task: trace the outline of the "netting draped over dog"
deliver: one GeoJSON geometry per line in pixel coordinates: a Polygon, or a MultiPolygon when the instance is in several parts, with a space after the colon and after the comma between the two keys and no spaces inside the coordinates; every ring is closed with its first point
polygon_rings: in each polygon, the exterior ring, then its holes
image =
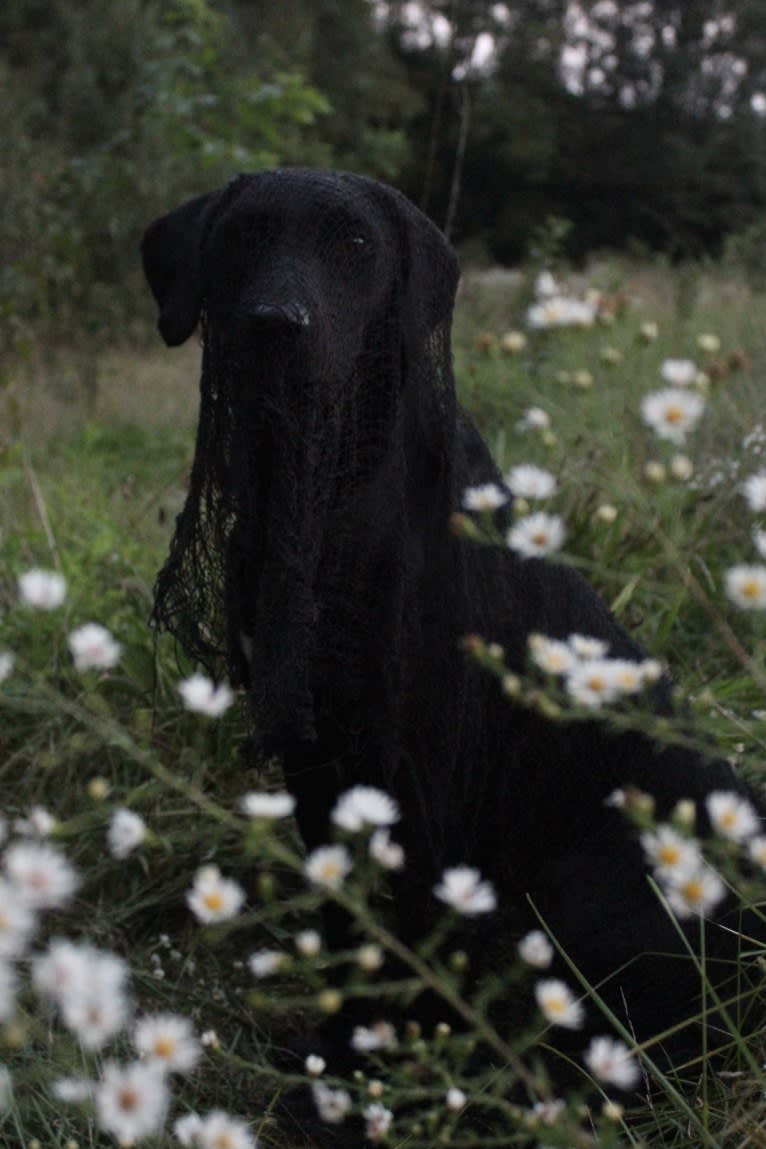
{"type": "Polygon", "coordinates": [[[381,738],[394,744],[397,706],[407,674],[407,646],[420,620],[412,598],[423,593],[421,574],[443,542],[448,512],[456,506],[455,446],[458,429],[451,364],[450,322],[458,272],[454,255],[436,228],[403,197],[383,185],[344,173],[286,170],[239,177],[222,192],[192,202],[152,226],[145,242],[145,265],[161,309],[160,327],[168,342],[182,342],[201,315],[204,346],[199,427],[189,493],[157,586],[155,616],[199,662],[250,687],[259,742],[264,753],[279,751],[289,741],[313,739],[326,701],[380,698],[381,738]]]}

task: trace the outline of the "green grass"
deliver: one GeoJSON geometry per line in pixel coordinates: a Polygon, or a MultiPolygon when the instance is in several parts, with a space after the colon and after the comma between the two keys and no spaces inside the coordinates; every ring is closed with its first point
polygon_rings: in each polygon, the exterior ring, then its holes
{"type": "MultiPolygon", "coordinates": [[[[198,349],[121,351],[97,361],[98,392],[82,391],[83,359],[45,356],[46,368],[11,365],[0,448],[0,648],[16,652],[17,668],[0,690],[0,810],[11,821],[39,802],[56,815],[58,840],[84,876],[74,908],[46,922],[39,944],[55,932],[88,939],[130,958],[137,1001],[143,1009],[171,1009],[220,1034],[223,1049],[206,1055],[205,1071],[179,1089],[191,1108],[221,1107],[248,1117],[266,1144],[285,1145],[269,1114],[283,1087],[278,1050],[313,1024],[321,978],[303,961],[278,980],[287,1008],[270,992],[252,1008],[253,980],[241,966],[243,956],[260,947],[291,950],[294,931],[316,921],[317,896],[307,895],[296,873],[300,848],[289,826],[242,849],[244,822],[233,814],[240,794],[265,783],[246,773],[238,751],[243,729],[236,708],[219,723],[206,723],[179,709],[175,683],[191,669],[167,637],[156,643],[148,627],[154,575],[163,560],[191,463],[196,410],[198,349]],[[199,929],[184,904],[195,868],[211,860],[249,887],[255,907],[244,932],[199,929]],[[71,628],[91,619],[108,627],[125,647],[120,666],[106,677],[75,674],[65,642],[71,628]],[[34,565],[64,571],[71,590],[61,611],[34,614],[17,606],[16,575],[34,565]],[[104,822],[120,803],[141,812],[155,837],[129,862],[115,862],[104,849],[104,822]]],[[[456,316],[456,367],[462,401],[473,412],[502,466],[535,461],[561,480],[554,507],[568,523],[565,559],[582,570],[651,653],[666,659],[700,726],[760,785],[766,759],[764,667],[766,612],[740,613],[722,595],[723,572],[735,562],[756,561],[750,534],[755,518],[737,489],[742,477],[766,466],[766,447],[742,445],[763,418],[762,380],[766,367],[764,300],[715,269],[680,269],[606,262],[571,280],[575,290],[598,286],[618,308],[614,321],[587,331],[538,333],[515,355],[502,351],[503,333],[522,328],[530,287],[466,277],[456,316]],[[677,449],[654,438],[639,417],[640,396],[660,387],[659,366],[665,357],[689,357],[719,373],[696,344],[703,331],[719,335],[721,364],[742,350],[745,363],[711,382],[704,421],[682,449],[694,462],[693,481],[648,482],[643,469],[648,461],[668,463],[677,449]],[[536,405],[551,415],[551,434],[518,429],[523,412],[536,405]],[[658,340],[642,343],[641,324],[657,321],[658,340]],[[599,515],[605,503],[616,509],[613,523],[599,515]],[[593,384],[579,387],[575,375],[588,371],[593,384]],[[605,362],[605,347],[619,353],[619,363],[605,362]]],[[[18,1103],[0,1132],[0,1144],[63,1148],[71,1137],[81,1146],[107,1144],[90,1118],[51,1099],[45,1081],[76,1068],[80,1056],[60,1027],[50,1028],[26,995],[19,1018],[5,1033],[5,1059],[15,1080],[18,1103]]],[[[503,1092],[513,1074],[472,1082],[489,1106],[466,1128],[438,1103],[448,1082],[467,1070],[464,1050],[412,1037],[387,1095],[420,1109],[420,1126],[406,1145],[522,1144],[526,1127],[503,1092]]],[[[662,1092],[629,1133],[598,1116],[599,1144],[645,1143],[655,1146],[763,1146],[763,1079],[749,1071],[674,1099],[662,1092]]],[[[573,1109],[546,1138],[552,1144],[595,1144],[573,1109]]],[[[367,938],[381,931],[362,890],[353,892],[367,938]]],[[[356,972],[352,992],[367,993],[375,981],[356,972]]],[[[442,983],[458,991],[459,975],[441,970],[442,983]]]]}

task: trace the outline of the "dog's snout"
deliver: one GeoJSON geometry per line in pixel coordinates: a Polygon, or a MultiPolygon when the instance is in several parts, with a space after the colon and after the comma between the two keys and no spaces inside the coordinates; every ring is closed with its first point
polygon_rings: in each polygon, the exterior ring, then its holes
{"type": "Polygon", "coordinates": [[[247,319],[256,326],[298,330],[309,326],[310,318],[307,306],[297,301],[291,301],[284,304],[276,304],[264,302],[256,304],[247,309],[247,319]]]}

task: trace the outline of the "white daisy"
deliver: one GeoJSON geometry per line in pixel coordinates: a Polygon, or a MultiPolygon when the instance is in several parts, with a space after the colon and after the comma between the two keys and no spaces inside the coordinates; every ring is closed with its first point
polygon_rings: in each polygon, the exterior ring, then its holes
{"type": "Polygon", "coordinates": [[[191,1149],[198,1145],[197,1137],[202,1125],[202,1119],[198,1114],[191,1112],[177,1119],[173,1124],[173,1133],[177,1141],[186,1149],[191,1149]]]}
{"type": "Polygon", "coordinates": [[[564,675],[570,672],[578,662],[576,656],[568,644],[559,640],[549,638],[540,634],[531,634],[528,640],[528,645],[532,661],[547,674],[564,675]]]}
{"type": "Polygon", "coordinates": [[[619,694],[630,695],[637,693],[644,687],[646,680],[642,663],[626,659],[610,659],[609,663],[615,686],[619,694]]]}
{"type": "Polygon", "coordinates": [[[371,835],[368,848],[370,857],[385,869],[390,870],[399,870],[405,865],[405,852],[401,845],[391,840],[389,830],[385,828],[380,828],[371,835]]]}
{"type": "Polygon", "coordinates": [[[492,884],[482,879],[478,869],[466,866],[445,869],[441,881],[434,889],[435,896],[465,916],[473,916],[493,911],[496,907],[496,897],[492,884]]]}
{"type": "Polygon", "coordinates": [[[123,859],[144,842],[147,834],[146,824],[138,814],[125,808],[118,808],[112,815],[107,833],[107,843],[110,854],[117,859],[123,859]]]}
{"type": "Polygon", "coordinates": [[[391,1110],[379,1103],[375,1102],[366,1107],[363,1111],[363,1116],[365,1120],[365,1132],[368,1139],[374,1143],[384,1140],[389,1130],[394,1116],[391,1110]]]}
{"type": "Polygon", "coordinates": [[[125,1028],[131,1016],[131,1005],[125,991],[126,971],[123,963],[112,955],[83,946],[83,962],[76,980],[58,995],[58,1003],[64,1024],[77,1038],[84,1049],[96,1051],[101,1049],[125,1028]]]}
{"type": "Polygon", "coordinates": [[[263,979],[273,975],[278,972],[285,962],[285,954],[279,951],[267,949],[262,949],[251,954],[248,960],[248,967],[255,978],[263,979]]]}
{"type": "Polygon", "coordinates": [[[700,333],[697,338],[697,343],[700,349],[707,354],[717,354],[721,348],[721,340],[717,334],[705,332],[707,333],[700,333]]]}
{"type": "Polygon", "coordinates": [[[305,1060],[305,1068],[308,1075],[314,1077],[320,1077],[326,1068],[326,1063],[325,1059],[318,1055],[314,1054],[309,1054],[305,1060]]]}
{"type": "Polygon", "coordinates": [[[97,623],[86,623],[72,631],[68,637],[68,644],[77,670],[82,671],[90,669],[109,669],[114,667],[121,657],[122,647],[114,638],[108,629],[97,623]]]}
{"type": "Polygon", "coordinates": [[[134,1045],[141,1058],[151,1058],[167,1071],[183,1074],[190,1073],[196,1066],[202,1054],[202,1048],[195,1035],[193,1026],[189,1018],[169,1013],[160,1013],[142,1018],[136,1024],[133,1037],[134,1045]]]}
{"type": "Polygon", "coordinates": [[[554,955],[554,950],[546,934],[541,930],[532,930],[520,940],[517,947],[519,955],[525,963],[537,968],[548,968],[552,962],[554,955]]]}
{"type": "Polygon", "coordinates": [[[234,694],[230,687],[225,683],[216,684],[213,680],[201,674],[197,673],[182,681],[178,685],[178,690],[181,695],[184,705],[187,710],[214,718],[222,715],[233,704],[234,694]]]}
{"type": "Polygon", "coordinates": [[[246,816],[256,819],[261,818],[270,820],[284,818],[293,814],[295,807],[295,800],[293,796],[285,791],[277,792],[258,792],[252,791],[244,795],[239,805],[246,816]]]}
{"type": "Polygon", "coordinates": [[[534,292],[538,299],[546,298],[550,298],[559,294],[559,287],[552,273],[547,269],[543,269],[537,275],[534,286],[534,292]]]}
{"type": "Polygon", "coordinates": [[[356,1026],[353,1031],[351,1042],[352,1048],[358,1052],[365,1052],[390,1051],[397,1048],[398,1042],[395,1029],[391,1023],[383,1020],[378,1020],[371,1027],[363,1026],[356,1026]]]}
{"type": "Polygon", "coordinates": [[[336,803],[331,815],[333,823],[343,829],[356,833],[369,826],[389,826],[399,821],[400,813],[396,801],[383,791],[373,786],[357,785],[342,794],[336,803]]]}
{"type": "Polygon", "coordinates": [[[751,610],[766,609],[766,565],[755,565],[741,564],[727,569],[724,576],[726,595],[734,604],[742,609],[751,610]]]}
{"type": "Polygon", "coordinates": [[[489,483],[467,487],[463,492],[462,505],[465,510],[475,512],[487,512],[495,510],[509,502],[509,493],[496,483],[489,483]]]}
{"type": "Polygon", "coordinates": [[[710,867],[703,864],[696,869],[679,876],[678,880],[667,886],[665,892],[670,905],[679,918],[688,917],[695,914],[707,916],[726,895],[726,888],[722,880],[710,867]]]}
{"type": "Polygon", "coordinates": [[[688,359],[678,359],[668,358],[663,361],[660,367],[660,376],[672,387],[688,387],[694,384],[698,373],[698,369],[694,362],[688,359]]]}
{"type": "Polygon", "coordinates": [[[349,1093],[342,1089],[333,1089],[322,1082],[316,1082],[312,1087],[312,1094],[321,1120],[331,1124],[340,1124],[345,1118],[352,1108],[352,1102],[349,1093]]]}
{"type": "Polygon", "coordinates": [[[4,855],[4,866],[7,876],[30,907],[37,910],[61,908],[71,900],[80,883],[78,875],[66,858],[58,849],[46,843],[21,842],[9,846],[4,855]]]}
{"type": "Polygon", "coordinates": [[[124,1067],[111,1063],[105,1064],[102,1078],[95,1090],[95,1102],[99,1127],[123,1144],[130,1145],[136,1142],[159,1133],[164,1125],[170,1099],[164,1073],[152,1062],[135,1062],[124,1067]]]}
{"type": "Polygon", "coordinates": [[[577,633],[572,633],[567,640],[569,646],[575,655],[580,659],[597,659],[605,657],[608,651],[608,643],[599,639],[577,633]]]}
{"type": "Polygon", "coordinates": [[[467,1096],[462,1090],[456,1087],[451,1087],[447,1092],[445,1099],[445,1103],[448,1110],[452,1112],[458,1112],[464,1108],[467,1102],[467,1096]]]}
{"type": "Polygon", "coordinates": [[[235,918],[244,903],[245,895],[241,886],[232,879],[223,878],[218,867],[214,865],[205,865],[196,872],[192,889],[187,894],[187,903],[197,918],[206,924],[223,922],[235,918]]]}
{"type": "Polygon", "coordinates": [[[521,419],[516,422],[516,429],[520,431],[531,430],[544,430],[549,428],[551,423],[550,415],[543,409],[539,407],[530,407],[524,413],[521,419]]]}
{"type": "Polygon", "coordinates": [[[557,491],[557,483],[555,477],[547,470],[531,464],[521,464],[511,468],[506,477],[506,483],[514,495],[521,498],[542,500],[551,497],[557,491]]]}
{"type": "Polygon", "coordinates": [[[196,1143],[199,1149],[257,1149],[257,1139],[250,1133],[248,1125],[242,1118],[233,1117],[222,1111],[213,1111],[202,1119],[201,1124],[196,1136],[196,1143]]]}
{"type": "Polygon", "coordinates": [[[744,482],[741,489],[743,494],[747,501],[750,509],[757,513],[766,511],[766,471],[762,471],[749,477],[744,482]]]}
{"type": "Polygon", "coordinates": [[[538,330],[566,327],[588,328],[593,326],[596,320],[597,310],[592,302],[554,295],[529,307],[526,314],[526,322],[530,328],[538,330]]]}
{"type": "Polygon", "coordinates": [[[305,957],[314,957],[318,955],[321,949],[322,943],[320,934],[315,930],[302,930],[295,936],[294,943],[296,948],[301,955],[305,957]]]}
{"type": "Polygon", "coordinates": [[[594,1037],[591,1042],[584,1056],[584,1060],[589,1069],[598,1080],[624,1090],[634,1089],[639,1083],[641,1078],[640,1068],[629,1048],[620,1039],[608,1037],[594,1037]]]}
{"type": "Polygon", "coordinates": [[[641,844],[648,861],[659,877],[666,881],[680,881],[686,873],[696,873],[702,863],[702,857],[699,845],[696,840],[685,837],[677,832],[672,826],[664,824],[658,826],[655,830],[642,833],[640,837],[641,844]]]}
{"type": "Polygon", "coordinates": [[[307,877],[313,884],[332,889],[339,889],[351,870],[353,865],[351,857],[345,846],[340,845],[318,847],[309,854],[304,864],[304,871],[307,877]]]}
{"type": "Polygon", "coordinates": [[[582,1003],[577,1000],[567,985],[560,980],[551,978],[538,981],[534,988],[535,998],[540,1009],[547,1020],[552,1024],[571,1029],[580,1029],[585,1019],[585,1012],[582,1003]]]}
{"type": "Polygon", "coordinates": [[[60,606],[65,600],[67,591],[67,584],[65,579],[60,573],[34,568],[19,576],[18,581],[19,596],[22,603],[33,608],[43,610],[53,610],[60,606]]]}
{"type": "Polygon", "coordinates": [[[695,428],[705,411],[705,400],[697,393],[675,388],[668,388],[650,394],[644,397],[641,403],[641,412],[644,420],[660,438],[680,444],[684,442],[687,434],[695,428]]]}
{"type": "Polygon", "coordinates": [[[596,709],[615,700],[621,692],[612,664],[612,659],[588,659],[575,666],[566,679],[566,691],[575,702],[590,709],[596,709]]]}
{"type": "Polygon", "coordinates": [[[748,853],[751,859],[761,868],[766,869],[766,835],[759,835],[750,839],[748,843],[748,853]]]}
{"type": "Polygon", "coordinates": [[[20,835],[33,838],[42,839],[50,836],[56,826],[56,820],[44,806],[36,805],[31,808],[25,817],[15,819],[13,826],[15,832],[20,835]]]}
{"type": "Polygon", "coordinates": [[[736,793],[724,791],[713,791],[706,798],[706,807],[712,826],[716,832],[733,841],[742,842],[756,834],[761,827],[760,819],[751,803],[736,793]]]}
{"type": "Polygon", "coordinates": [[[517,552],[524,558],[543,556],[559,550],[563,545],[566,535],[563,521],[560,516],[552,515],[542,512],[537,512],[520,519],[507,533],[506,542],[509,548],[517,552]]]}
{"type": "Polygon", "coordinates": [[[83,1077],[65,1077],[52,1081],[51,1092],[55,1098],[65,1103],[80,1104],[92,1101],[95,1085],[93,1081],[83,1077]]]}

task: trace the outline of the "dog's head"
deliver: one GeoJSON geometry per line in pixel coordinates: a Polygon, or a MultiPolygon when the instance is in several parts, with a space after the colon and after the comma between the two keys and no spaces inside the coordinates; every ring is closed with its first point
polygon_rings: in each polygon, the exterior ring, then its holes
{"type": "Polygon", "coordinates": [[[223,189],[192,200],[154,222],[145,233],[142,250],[146,275],[160,309],[159,330],[168,345],[180,345],[193,334],[202,314],[228,355],[242,357],[270,354],[273,347],[300,354],[309,382],[321,377],[346,379],[370,340],[371,328],[378,337],[381,324],[393,321],[420,331],[423,337],[450,318],[457,279],[455,255],[436,227],[400,194],[382,184],[346,173],[286,169],[239,176],[223,189]]]}

